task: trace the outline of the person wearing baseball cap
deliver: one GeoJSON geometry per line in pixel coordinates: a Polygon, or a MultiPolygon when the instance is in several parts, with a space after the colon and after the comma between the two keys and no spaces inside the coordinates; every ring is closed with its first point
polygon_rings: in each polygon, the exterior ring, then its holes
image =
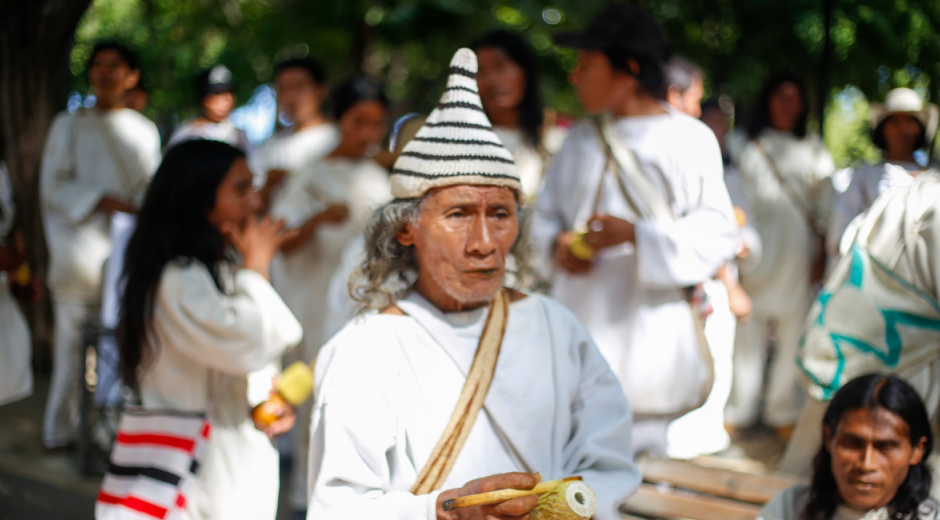
{"type": "Polygon", "coordinates": [[[228,68],[220,64],[201,72],[197,77],[195,84],[196,99],[200,107],[201,114],[196,118],[186,122],[175,131],[167,144],[167,149],[185,140],[198,139],[205,139],[225,142],[245,152],[249,152],[249,142],[244,131],[234,126],[228,118],[236,104],[235,86],[232,74],[228,68]]]}
{"type": "Polygon", "coordinates": [[[886,192],[912,183],[915,177],[927,168],[915,161],[915,151],[929,148],[934,138],[940,116],[940,108],[932,103],[925,103],[918,93],[908,88],[897,88],[889,91],[884,104],[874,103],[870,106],[871,114],[872,142],[883,151],[883,160],[873,165],[865,164],[857,168],[847,189],[837,200],[828,237],[830,258],[838,259],[840,241],[851,221],[869,208],[877,197],[886,192]]]}
{"type": "Polygon", "coordinates": [[[551,296],[572,310],[587,329],[618,378],[635,414],[632,431],[633,451],[666,456],[666,430],[671,421],[703,403],[711,389],[712,372],[710,355],[701,337],[700,319],[704,306],[696,306],[694,316],[687,295],[690,287],[705,284],[705,293],[724,290],[712,277],[734,254],[736,227],[732,207],[724,184],[722,158],[716,138],[706,125],[657,99],[664,85],[664,66],[671,55],[664,30],[648,12],[634,5],[611,4],[596,16],[584,32],[557,35],[556,42],[578,50],[578,65],[569,77],[585,111],[598,118],[575,125],[548,171],[534,210],[533,233],[540,257],[548,259],[545,273],[552,282],[551,296]]]}

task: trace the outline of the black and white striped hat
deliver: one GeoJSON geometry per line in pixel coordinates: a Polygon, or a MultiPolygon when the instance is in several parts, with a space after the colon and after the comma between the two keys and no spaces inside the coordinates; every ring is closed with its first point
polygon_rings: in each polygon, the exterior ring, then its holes
{"type": "Polygon", "coordinates": [[[392,168],[391,183],[392,195],[397,198],[419,198],[432,188],[464,184],[508,187],[521,196],[522,189],[518,172],[512,156],[499,140],[483,110],[476,79],[477,58],[471,49],[463,48],[457,51],[451,62],[447,86],[439,103],[429,116],[424,125],[406,146],[392,168]]]}

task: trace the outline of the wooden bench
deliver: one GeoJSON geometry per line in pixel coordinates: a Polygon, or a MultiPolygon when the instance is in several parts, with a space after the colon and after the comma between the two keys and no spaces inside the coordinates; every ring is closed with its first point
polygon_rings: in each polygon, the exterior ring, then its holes
{"type": "Polygon", "coordinates": [[[646,458],[641,458],[638,463],[644,482],[635,494],[620,507],[623,518],[629,520],[641,518],[707,520],[754,520],[761,507],[779,492],[800,482],[799,480],[780,476],[765,476],[707,467],[683,461],[646,458]]]}

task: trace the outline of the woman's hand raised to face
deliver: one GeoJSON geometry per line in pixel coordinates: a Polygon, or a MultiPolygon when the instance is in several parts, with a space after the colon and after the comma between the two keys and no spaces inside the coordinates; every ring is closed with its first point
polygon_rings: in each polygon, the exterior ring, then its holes
{"type": "Polygon", "coordinates": [[[250,217],[243,229],[239,229],[236,225],[228,223],[222,226],[221,232],[228,240],[242,255],[244,268],[253,270],[268,278],[270,264],[274,256],[284,242],[291,239],[297,234],[297,230],[286,230],[284,222],[272,220],[268,215],[259,220],[250,217]]]}

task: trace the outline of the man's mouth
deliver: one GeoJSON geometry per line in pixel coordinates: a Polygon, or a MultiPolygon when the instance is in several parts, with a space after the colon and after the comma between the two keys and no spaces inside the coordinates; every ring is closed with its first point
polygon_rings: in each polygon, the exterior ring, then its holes
{"type": "Polygon", "coordinates": [[[852,487],[858,490],[864,491],[868,490],[872,490],[876,488],[877,484],[873,482],[861,480],[855,480],[851,482],[852,487]]]}
{"type": "Polygon", "coordinates": [[[490,268],[488,269],[478,269],[465,271],[466,274],[487,276],[490,276],[499,272],[499,269],[495,268],[490,268]]]}

